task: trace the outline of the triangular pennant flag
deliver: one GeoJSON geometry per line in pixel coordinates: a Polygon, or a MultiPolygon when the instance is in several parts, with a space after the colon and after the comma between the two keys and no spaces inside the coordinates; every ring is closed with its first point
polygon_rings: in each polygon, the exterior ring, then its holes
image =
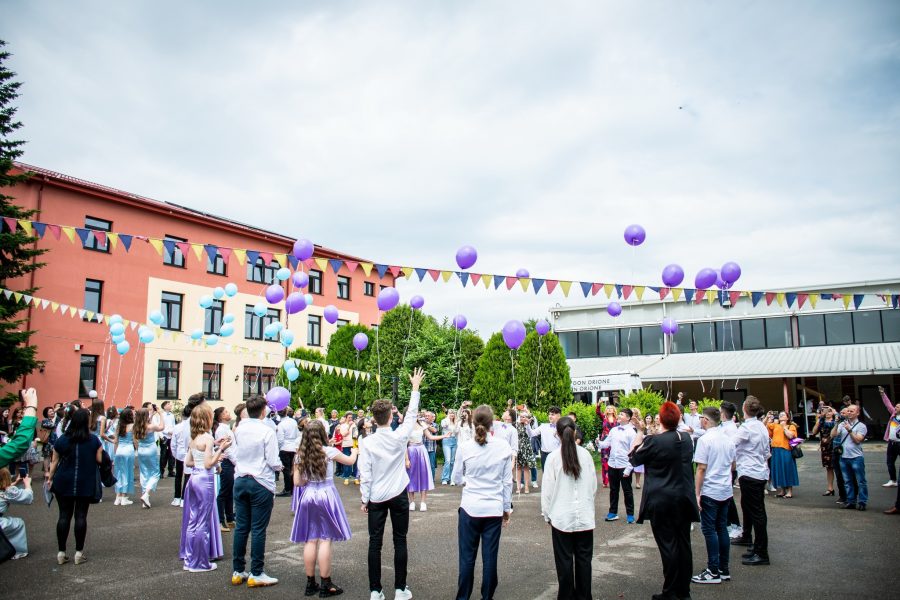
{"type": "Polygon", "coordinates": [[[86,245],[88,237],[92,231],[82,228],[76,228],[75,231],[82,243],[82,245],[86,245]]]}
{"type": "Polygon", "coordinates": [[[603,285],[604,284],[598,283],[593,283],[592,286],[591,290],[591,294],[592,296],[596,296],[600,289],[602,289],[603,285]]]}
{"type": "Polygon", "coordinates": [[[93,233],[98,242],[99,246],[106,246],[106,232],[94,230],[93,233]]]}
{"type": "Polygon", "coordinates": [[[30,299],[33,306],[38,307],[40,306],[42,299],[37,297],[30,297],[26,296],[26,302],[28,298],[29,299],[30,299]]]}
{"type": "Polygon", "coordinates": [[[164,239],[161,241],[165,251],[165,255],[167,260],[174,263],[175,245],[176,241],[172,240],[164,239]]]}
{"type": "Polygon", "coordinates": [[[375,267],[378,274],[379,278],[384,278],[384,277],[388,270],[388,265],[380,264],[375,263],[375,267]]]}
{"type": "Polygon", "coordinates": [[[573,282],[571,281],[560,281],[560,284],[559,284],[563,291],[565,297],[568,297],[569,293],[571,287],[573,282]]]}
{"type": "Polygon", "coordinates": [[[510,290],[517,280],[517,278],[513,276],[507,276],[505,279],[507,289],[510,290]]]}
{"type": "Polygon", "coordinates": [[[591,288],[591,283],[587,282],[579,282],[585,298],[589,295],[591,288]]]}
{"type": "Polygon", "coordinates": [[[106,235],[108,241],[109,241],[110,245],[113,250],[117,249],[119,239],[119,235],[117,233],[109,232],[106,235]]]}
{"type": "Polygon", "coordinates": [[[860,309],[859,308],[862,303],[864,299],[864,294],[854,294],[853,297],[853,302],[856,309],[860,309]]]}
{"type": "Polygon", "coordinates": [[[523,291],[527,291],[528,288],[531,281],[531,279],[529,278],[520,278],[519,281],[520,286],[523,291]]]}
{"type": "Polygon", "coordinates": [[[123,247],[125,248],[126,252],[130,251],[131,246],[133,238],[132,235],[125,234],[117,234],[118,239],[122,242],[123,247]]]}
{"type": "Polygon", "coordinates": [[[473,273],[469,275],[473,284],[473,285],[477,285],[481,279],[482,275],[483,274],[477,273],[473,273]]]}
{"type": "Polygon", "coordinates": [[[776,296],[776,302],[777,302],[779,306],[783,306],[786,298],[786,294],[784,293],[777,293],[776,296]]]}
{"type": "Polygon", "coordinates": [[[343,260],[339,259],[329,259],[329,263],[334,273],[337,274],[340,270],[343,265],[343,260]]]}
{"type": "Polygon", "coordinates": [[[427,269],[423,268],[416,268],[415,271],[418,277],[420,282],[423,280],[427,272],[427,269]]]}
{"type": "Polygon", "coordinates": [[[764,295],[763,292],[752,292],[751,296],[752,304],[753,307],[756,307],[764,295]]]}
{"type": "Polygon", "coordinates": [[[741,296],[741,292],[737,291],[733,291],[729,293],[729,295],[730,303],[732,307],[735,306],[738,301],[739,297],[741,296]]]}
{"type": "Polygon", "coordinates": [[[87,320],[90,321],[94,320],[95,314],[94,312],[90,311],[86,311],[87,320]]]}
{"type": "Polygon", "coordinates": [[[86,313],[85,309],[80,309],[76,312],[78,312],[79,317],[83,319],[85,317],[86,313]]]}
{"type": "MultiPolygon", "coordinates": [[[[198,262],[202,262],[204,251],[204,244],[192,243],[190,245],[193,250],[198,262]]],[[[215,260],[215,257],[211,258],[214,265],[215,260]]]]}
{"type": "Polygon", "coordinates": [[[819,294],[820,298],[824,300],[831,300],[835,299],[833,294],[829,293],[823,293],[819,294]]]}
{"type": "Polygon", "coordinates": [[[442,278],[445,283],[449,281],[453,274],[453,272],[449,271],[443,271],[442,270],[441,275],[442,278]]]}
{"type": "MultiPolygon", "coordinates": [[[[788,293],[784,294],[784,296],[785,301],[786,300],[788,308],[791,308],[795,301],[796,301],[797,295],[796,293],[788,293]]],[[[779,304],[781,304],[780,301],[779,304]]]]}
{"type": "Polygon", "coordinates": [[[55,238],[57,240],[61,239],[60,238],[61,228],[59,225],[48,224],[47,226],[51,233],[55,238]]]}
{"type": "Polygon", "coordinates": [[[77,311],[77,308],[75,307],[70,307],[69,309],[70,317],[74,317],[77,311]]]}
{"type": "MultiPolygon", "coordinates": [[[[245,249],[232,248],[231,251],[233,255],[238,261],[239,265],[244,266],[247,254],[245,249]]],[[[224,251],[226,248],[220,248],[220,251],[224,251]]]]}
{"type": "Polygon", "coordinates": [[[360,266],[362,269],[366,277],[368,277],[371,273],[374,266],[373,263],[369,262],[360,262],[360,266]]]}
{"type": "Polygon", "coordinates": [[[603,286],[604,294],[606,295],[607,299],[611,298],[611,296],[615,286],[612,284],[604,284],[603,286]]]}
{"type": "MultiPolygon", "coordinates": [[[[218,254],[218,246],[207,244],[202,246],[202,247],[206,252],[208,258],[208,262],[214,265],[218,254]]],[[[198,260],[200,260],[200,256],[198,254],[198,260]]]]}
{"type": "Polygon", "coordinates": [[[11,217],[3,217],[3,221],[5,222],[11,233],[16,231],[17,223],[15,218],[11,217]]]}
{"type": "Polygon", "coordinates": [[[666,287],[661,287],[659,290],[659,296],[660,300],[664,300],[668,295],[670,290],[670,288],[666,287]]]}
{"type": "Polygon", "coordinates": [[[39,238],[43,238],[45,234],[47,226],[45,223],[35,221],[33,224],[36,233],[39,238]]]}
{"type": "Polygon", "coordinates": [[[815,309],[819,296],[818,294],[810,294],[809,297],[811,308],[815,309]]]}
{"type": "Polygon", "coordinates": [[[767,292],[764,294],[767,306],[771,306],[771,305],[774,300],[776,296],[776,294],[771,292],[767,292]]]}
{"type": "Polygon", "coordinates": [[[622,289],[623,296],[625,300],[628,300],[630,295],[633,291],[634,287],[630,285],[624,285],[623,284],[622,289]]]}
{"type": "Polygon", "coordinates": [[[62,226],[62,230],[71,243],[74,243],[75,233],[75,228],[68,226],[62,226]]]}
{"type": "Polygon", "coordinates": [[[358,261],[345,260],[344,263],[346,267],[351,274],[357,269],[359,265],[358,261]]]}
{"type": "Polygon", "coordinates": [[[899,305],[900,307],[900,294],[895,294],[897,295],[892,295],[892,308],[897,309],[899,305]]]}
{"type": "Polygon", "coordinates": [[[266,265],[271,265],[271,264],[273,260],[273,253],[263,251],[259,251],[259,257],[263,259],[263,260],[266,265]]]}
{"type": "Polygon", "coordinates": [[[18,222],[20,227],[28,234],[26,235],[33,236],[33,229],[30,221],[26,220],[19,220],[18,222]]]}
{"type": "Polygon", "coordinates": [[[469,273],[465,271],[461,271],[463,272],[458,272],[456,273],[462,283],[462,284],[464,288],[467,284],[469,279],[469,273]]]}
{"type": "Polygon", "coordinates": [[[187,257],[189,253],[190,245],[188,242],[176,242],[177,248],[181,251],[182,257],[187,257]]]}
{"type": "Polygon", "coordinates": [[[546,287],[548,295],[553,293],[560,281],[556,280],[548,280],[550,279],[546,280],[546,287]]]}
{"type": "Polygon", "coordinates": [[[487,274],[483,274],[481,279],[485,289],[489,289],[490,286],[493,281],[494,277],[493,275],[487,274]]]}
{"type": "MultiPolygon", "coordinates": [[[[148,241],[155,250],[157,251],[158,255],[162,256],[163,250],[163,241],[155,238],[148,238],[148,241]]],[[[124,239],[123,242],[124,244],[124,239]]]]}
{"type": "Polygon", "coordinates": [[[102,321],[106,321],[104,322],[108,327],[110,323],[110,317],[108,316],[104,316],[100,314],[98,314],[98,322],[102,321]]]}
{"type": "Polygon", "coordinates": [[[59,304],[56,302],[51,302],[50,304],[52,313],[56,313],[59,308],[59,304]]]}
{"type": "Polygon", "coordinates": [[[852,300],[852,296],[848,295],[846,295],[842,296],[842,298],[845,311],[849,306],[849,305],[852,300]]]}
{"type": "Polygon", "coordinates": [[[432,277],[433,281],[437,282],[440,276],[440,271],[435,269],[428,269],[428,274],[432,277]]]}
{"type": "MultiPolygon", "coordinates": [[[[246,252],[246,255],[250,265],[256,265],[261,254],[257,251],[248,249],[246,252]]],[[[320,267],[324,269],[324,265],[320,267]]]]}
{"type": "Polygon", "coordinates": [[[60,312],[63,313],[67,312],[69,308],[69,305],[65,304],[60,304],[60,312]]]}
{"type": "MultiPolygon", "coordinates": [[[[494,289],[497,289],[506,281],[505,276],[499,275],[493,275],[489,277],[493,283],[494,289]]],[[[487,275],[485,275],[485,280],[489,279],[487,275]]],[[[485,287],[487,288],[488,284],[486,282],[485,287]]]]}
{"type": "Polygon", "coordinates": [[[46,299],[42,299],[40,303],[41,303],[41,307],[42,309],[46,309],[49,306],[50,302],[50,301],[46,299]]]}
{"type": "Polygon", "coordinates": [[[5,289],[4,288],[3,292],[7,299],[8,299],[12,296],[13,292],[11,290],[5,289]]]}
{"type": "Polygon", "coordinates": [[[645,286],[635,286],[635,292],[639,301],[643,300],[642,299],[643,294],[645,290],[645,286]]]}
{"type": "Polygon", "coordinates": [[[696,293],[695,300],[694,300],[696,304],[700,304],[704,299],[706,297],[707,291],[708,290],[697,290],[696,293]]]}
{"type": "Polygon", "coordinates": [[[414,268],[410,267],[402,267],[401,270],[407,280],[410,279],[410,278],[414,271],[414,268]]]}
{"type": "Polygon", "coordinates": [[[289,254],[285,256],[287,256],[287,260],[290,265],[290,269],[297,270],[299,264],[299,260],[291,254],[289,254]]]}
{"type": "Polygon", "coordinates": [[[401,267],[393,265],[389,267],[389,271],[393,276],[394,278],[398,277],[401,271],[401,267]]]}
{"type": "Polygon", "coordinates": [[[707,296],[707,300],[709,304],[711,304],[718,299],[721,305],[721,291],[718,292],[714,294],[710,292],[707,296]]]}
{"type": "MultiPolygon", "coordinates": [[[[20,302],[23,298],[23,294],[20,293],[15,291],[14,296],[17,303],[20,302]]],[[[24,303],[29,304],[31,300],[29,296],[24,303]]]]}
{"type": "MultiPolygon", "coordinates": [[[[690,288],[684,288],[684,295],[686,303],[691,303],[697,290],[690,288]]],[[[677,298],[678,290],[681,288],[676,288],[673,291],[673,296],[677,298]]]]}
{"type": "Polygon", "coordinates": [[[676,287],[677,288],[672,288],[672,292],[673,298],[676,302],[679,300],[682,294],[684,288],[680,288],[676,287]]]}
{"type": "Polygon", "coordinates": [[[615,284],[615,288],[616,292],[618,298],[622,298],[622,294],[623,286],[619,284],[615,284]]]}
{"type": "Polygon", "coordinates": [[[801,309],[808,298],[810,296],[807,294],[798,294],[798,308],[801,309]]]}

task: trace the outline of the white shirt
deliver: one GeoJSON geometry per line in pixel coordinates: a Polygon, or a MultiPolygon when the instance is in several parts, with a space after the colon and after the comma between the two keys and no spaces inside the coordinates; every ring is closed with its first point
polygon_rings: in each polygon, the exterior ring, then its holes
{"type": "Polygon", "coordinates": [[[716,427],[706,430],[706,434],[698,439],[694,457],[694,463],[706,465],[706,469],[701,487],[701,495],[720,501],[727,500],[733,496],[731,472],[731,467],[735,460],[735,446],[732,441],[720,427],[716,427]]]}
{"type": "Polygon", "coordinates": [[[677,430],[680,431],[687,431],[688,426],[693,429],[691,434],[692,440],[696,441],[701,436],[706,432],[702,428],[700,420],[700,413],[692,414],[688,412],[683,415],[683,416],[677,430]]]}
{"type": "MultiPolygon", "coordinates": [[[[190,418],[185,418],[174,427],[172,441],[170,449],[175,459],[184,463],[190,442],[190,418]]],[[[189,474],[193,471],[191,467],[184,466],[184,472],[189,474]]]]}
{"type": "Polygon", "coordinates": [[[403,422],[395,430],[391,430],[390,425],[379,426],[374,433],[359,440],[359,456],[357,464],[360,476],[361,500],[363,504],[385,502],[404,492],[410,482],[405,466],[407,440],[416,421],[420,398],[420,392],[413,392],[403,422]]]}
{"type": "Polygon", "coordinates": [[[509,445],[512,455],[516,455],[518,452],[518,434],[517,430],[513,425],[500,421],[494,421],[492,426],[491,433],[496,439],[502,440],[509,445]]]}
{"type": "MultiPolygon", "coordinates": [[[[226,423],[219,423],[215,430],[214,437],[217,441],[223,438],[229,438],[233,441],[233,434],[231,429],[226,423]]],[[[233,454],[234,446],[231,446],[225,450],[223,456],[233,463],[233,454]]]]}
{"type": "Polygon", "coordinates": [[[745,476],[753,479],[767,481],[769,477],[769,468],[767,462],[770,455],[770,441],[767,428],[756,418],[747,418],[739,428],[734,441],[736,453],[735,458],[739,477],[745,476]]]}
{"type": "Polygon", "coordinates": [[[578,479],[564,473],[560,451],[554,451],[548,457],[541,485],[541,513],[545,520],[559,531],[569,532],[591,530],[595,529],[595,512],[594,499],[597,488],[597,480],[594,464],[590,453],[580,446],[576,446],[576,452],[581,471],[578,479]]]}
{"type": "MultiPolygon", "coordinates": [[[[160,417],[158,413],[152,416],[150,423],[153,425],[162,425],[160,417]]],[[[157,431],[153,433],[155,440],[158,440],[164,437],[162,431],[157,431]]]]}
{"type": "Polygon", "coordinates": [[[474,436],[474,432],[473,428],[469,425],[460,425],[458,432],[458,444],[462,444],[464,442],[472,440],[474,436]]]}
{"type": "Polygon", "coordinates": [[[724,421],[720,424],[720,428],[723,433],[730,439],[734,442],[737,435],[737,424],[732,420],[730,421],[724,421]]]}
{"type": "Polygon", "coordinates": [[[299,443],[299,428],[295,419],[291,418],[285,418],[277,425],[276,432],[276,437],[278,445],[280,451],[296,453],[299,443]]]}
{"type": "Polygon", "coordinates": [[[560,441],[557,434],[555,425],[551,423],[544,423],[535,429],[533,429],[531,423],[527,423],[526,429],[530,437],[540,436],[541,444],[541,452],[548,453],[552,452],[560,447],[560,441]]]}
{"type": "Polygon", "coordinates": [[[441,425],[442,433],[447,436],[454,438],[459,434],[459,421],[455,420],[451,421],[449,417],[447,417],[441,421],[441,425]]]}
{"type": "Polygon", "coordinates": [[[498,517],[509,511],[511,507],[512,479],[509,475],[512,468],[512,456],[508,444],[502,440],[489,436],[485,445],[481,446],[474,440],[469,441],[458,447],[451,480],[458,485],[464,484],[460,507],[471,517],[498,517]]]}
{"type": "Polygon", "coordinates": [[[233,432],[234,446],[233,460],[235,464],[235,478],[246,476],[251,476],[261,485],[274,494],[275,490],[275,471],[279,471],[283,468],[279,456],[275,432],[263,422],[268,419],[249,418],[241,421],[240,427],[233,432]]]}
{"type": "Polygon", "coordinates": [[[624,469],[630,466],[630,462],[628,457],[632,443],[637,434],[633,425],[629,423],[625,425],[619,425],[611,429],[607,437],[600,442],[599,449],[610,449],[610,454],[608,460],[609,467],[620,469],[624,469]]]}
{"type": "Polygon", "coordinates": [[[176,423],[174,414],[170,411],[163,413],[163,420],[164,428],[161,433],[165,439],[171,440],[176,423]]]}

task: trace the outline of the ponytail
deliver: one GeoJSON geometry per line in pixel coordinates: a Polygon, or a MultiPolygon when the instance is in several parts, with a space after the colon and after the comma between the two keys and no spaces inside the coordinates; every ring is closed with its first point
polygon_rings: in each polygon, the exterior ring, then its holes
{"type": "Polygon", "coordinates": [[[557,433],[561,441],[560,451],[564,473],[578,479],[581,473],[581,466],[578,458],[575,437],[576,430],[575,423],[570,417],[561,417],[556,424],[557,433]]]}
{"type": "Polygon", "coordinates": [[[486,405],[481,405],[474,411],[474,440],[478,445],[483,446],[487,443],[487,436],[493,424],[493,412],[490,406],[486,405]]]}

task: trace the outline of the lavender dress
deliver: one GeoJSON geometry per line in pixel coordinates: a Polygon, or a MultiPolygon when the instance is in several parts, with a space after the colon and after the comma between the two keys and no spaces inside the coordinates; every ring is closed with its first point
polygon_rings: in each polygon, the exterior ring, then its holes
{"type": "Polygon", "coordinates": [[[434,489],[434,483],[429,456],[422,443],[423,435],[423,430],[415,427],[409,436],[409,444],[407,450],[410,462],[410,466],[407,470],[409,478],[408,492],[428,491],[434,489]]]}
{"type": "Polygon", "coordinates": [[[318,539],[336,541],[345,541],[351,539],[351,531],[343,504],[333,481],[334,457],[343,453],[334,448],[326,446],[325,450],[327,461],[326,480],[307,482],[300,495],[290,538],[293,543],[302,543],[318,539]]]}
{"type": "Polygon", "coordinates": [[[220,559],[224,554],[223,545],[216,505],[215,480],[214,469],[203,469],[204,452],[191,448],[195,464],[193,471],[185,489],[179,558],[183,560],[185,570],[205,571],[211,568],[210,561],[220,559]]]}

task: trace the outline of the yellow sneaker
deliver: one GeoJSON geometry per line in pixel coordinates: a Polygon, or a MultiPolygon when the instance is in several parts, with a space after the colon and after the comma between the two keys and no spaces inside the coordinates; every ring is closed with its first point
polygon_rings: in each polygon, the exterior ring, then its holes
{"type": "Polygon", "coordinates": [[[264,573],[259,574],[261,575],[253,575],[251,574],[247,580],[247,587],[264,587],[276,585],[278,583],[278,579],[270,577],[264,573]]]}
{"type": "Polygon", "coordinates": [[[232,585],[237,586],[241,585],[248,580],[249,576],[248,572],[239,572],[235,571],[232,575],[231,581],[232,585]]]}

